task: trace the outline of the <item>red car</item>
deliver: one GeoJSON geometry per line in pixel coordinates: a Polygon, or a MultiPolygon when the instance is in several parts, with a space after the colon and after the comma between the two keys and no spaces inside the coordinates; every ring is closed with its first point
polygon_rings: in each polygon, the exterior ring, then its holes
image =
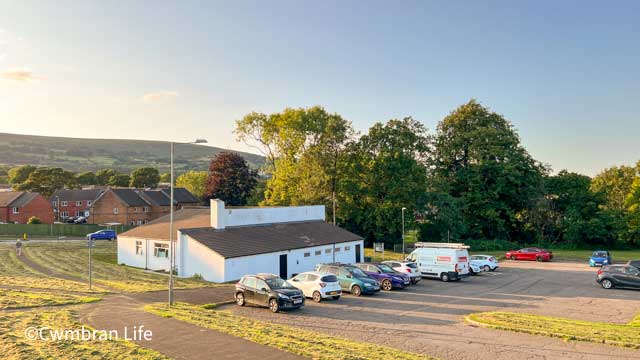
{"type": "Polygon", "coordinates": [[[506,259],[515,260],[549,261],[553,259],[553,255],[551,251],[545,249],[535,248],[525,248],[515,251],[510,251],[505,254],[506,259]]]}

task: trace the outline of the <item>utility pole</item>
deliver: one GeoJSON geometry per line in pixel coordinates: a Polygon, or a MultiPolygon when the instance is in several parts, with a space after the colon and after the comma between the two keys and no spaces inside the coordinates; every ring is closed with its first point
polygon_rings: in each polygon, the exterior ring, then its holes
{"type": "Polygon", "coordinates": [[[404,213],[406,209],[406,207],[402,207],[401,211],[402,225],[402,250],[403,258],[404,260],[405,250],[405,220],[404,213]]]}
{"type": "Polygon", "coordinates": [[[169,295],[169,306],[172,306],[174,302],[173,289],[174,285],[173,281],[174,263],[174,250],[173,233],[174,191],[174,172],[173,168],[174,156],[174,142],[171,142],[170,159],[170,221],[169,228],[170,254],[169,295]]]}
{"type": "Polygon", "coordinates": [[[336,226],[336,202],[335,191],[333,191],[332,200],[333,212],[332,210],[333,220],[333,225],[336,226]]]}
{"type": "Polygon", "coordinates": [[[90,238],[87,245],[89,249],[89,290],[92,290],[92,250],[95,245],[95,244],[94,240],[90,238]]]}

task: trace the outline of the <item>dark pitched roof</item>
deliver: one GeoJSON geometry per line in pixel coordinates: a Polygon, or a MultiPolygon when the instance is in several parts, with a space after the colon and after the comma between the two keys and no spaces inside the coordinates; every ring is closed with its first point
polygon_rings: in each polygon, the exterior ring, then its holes
{"type": "MultiPolygon", "coordinates": [[[[174,201],[179,204],[184,203],[198,203],[199,201],[194,195],[190,193],[186,188],[174,188],[174,201]]],[[[170,188],[163,188],[159,190],[161,191],[168,197],[170,197],[170,188]]]]}
{"type": "Polygon", "coordinates": [[[71,190],[65,189],[56,190],[53,194],[49,199],[51,201],[55,201],[57,196],[62,201],[92,201],[98,198],[105,189],[85,189],[87,190],[79,189],[75,189],[71,190]]]}
{"type": "MultiPolygon", "coordinates": [[[[174,212],[174,231],[185,228],[200,228],[210,226],[210,208],[185,208],[174,212]]],[[[119,237],[130,237],[160,240],[169,240],[169,215],[165,215],[145,225],[139,226],[120,234],[119,237]]]]}
{"type": "Polygon", "coordinates": [[[146,190],[141,192],[142,196],[148,201],[153,203],[158,206],[170,206],[170,201],[169,197],[165,195],[162,191],[158,190],[146,190]]]}
{"type": "Polygon", "coordinates": [[[282,251],[361,240],[361,237],[346,230],[323,221],[307,221],[305,222],[298,222],[251,226],[244,226],[232,227],[221,230],[210,228],[180,229],[180,231],[211,249],[225,258],[230,258],[282,251]]]}
{"type": "Polygon", "coordinates": [[[23,194],[13,201],[10,205],[12,207],[22,207],[26,205],[32,201],[34,199],[39,196],[40,196],[39,193],[27,192],[23,192],[23,194]]]}
{"type": "Polygon", "coordinates": [[[128,206],[148,206],[149,204],[143,199],[138,194],[135,189],[123,188],[114,188],[116,189],[111,189],[117,197],[124,201],[128,206]]]}
{"type": "Polygon", "coordinates": [[[9,191],[5,192],[0,192],[0,207],[7,207],[11,205],[14,201],[24,193],[23,191],[9,191]]]}

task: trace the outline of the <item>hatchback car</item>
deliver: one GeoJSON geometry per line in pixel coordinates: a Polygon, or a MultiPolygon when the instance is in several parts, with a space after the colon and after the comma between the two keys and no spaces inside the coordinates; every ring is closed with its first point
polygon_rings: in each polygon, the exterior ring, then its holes
{"type": "Polygon", "coordinates": [[[288,281],[293,286],[299,289],[304,293],[305,297],[312,298],[315,302],[319,302],[323,299],[331,298],[335,300],[340,299],[342,291],[337,276],[330,274],[324,274],[317,272],[306,272],[297,275],[288,281]]]}
{"type": "Polygon", "coordinates": [[[342,290],[351,293],[352,295],[359,296],[363,294],[373,294],[380,291],[380,284],[374,279],[370,277],[359,268],[355,266],[347,264],[339,264],[333,263],[331,264],[320,264],[316,266],[316,271],[325,274],[332,274],[337,277],[342,290]]]}
{"type": "Polygon", "coordinates": [[[495,271],[499,266],[497,259],[493,256],[489,255],[470,255],[470,264],[474,264],[481,268],[486,272],[495,271]]]}
{"type": "Polygon", "coordinates": [[[89,240],[108,240],[112,241],[117,239],[117,235],[115,230],[99,230],[99,231],[92,233],[86,235],[86,239],[89,240]]]}
{"type": "Polygon", "coordinates": [[[296,309],[304,306],[304,296],[302,291],[294,287],[287,282],[276,275],[270,274],[259,274],[255,275],[244,275],[241,279],[235,286],[235,299],[237,305],[242,306],[248,303],[268,307],[272,312],[276,313],[282,309],[296,309]]]}
{"type": "Polygon", "coordinates": [[[604,266],[598,270],[596,280],[603,288],[608,289],[615,287],[640,289],[640,269],[629,265],[619,265],[615,266],[604,266]]]}
{"type": "Polygon", "coordinates": [[[553,253],[549,250],[537,248],[525,248],[515,251],[510,251],[505,254],[506,259],[515,260],[521,260],[544,261],[549,261],[553,259],[553,253]]]}
{"type": "Polygon", "coordinates": [[[365,272],[365,273],[379,282],[382,289],[386,291],[390,291],[394,288],[399,288],[401,289],[411,284],[411,280],[408,275],[398,272],[386,264],[377,263],[359,263],[355,265],[365,272]]]}
{"type": "Polygon", "coordinates": [[[612,263],[612,258],[609,252],[607,251],[602,250],[598,250],[593,252],[589,260],[589,266],[593,267],[596,266],[600,266],[611,265],[612,263]]]}
{"type": "Polygon", "coordinates": [[[417,284],[422,278],[422,274],[418,271],[418,267],[415,262],[397,261],[383,261],[382,264],[386,264],[398,272],[405,273],[410,276],[411,282],[413,284],[417,284]]]}

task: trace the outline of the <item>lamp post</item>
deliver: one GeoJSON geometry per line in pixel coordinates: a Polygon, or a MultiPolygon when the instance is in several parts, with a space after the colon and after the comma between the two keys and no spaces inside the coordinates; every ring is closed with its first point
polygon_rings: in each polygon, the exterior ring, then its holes
{"type": "Polygon", "coordinates": [[[402,223],[402,251],[403,257],[404,259],[405,251],[405,220],[404,213],[406,209],[406,207],[402,207],[401,211],[402,223]]]}
{"type": "MultiPolygon", "coordinates": [[[[174,282],[173,276],[175,264],[175,246],[173,238],[174,199],[174,148],[175,142],[171,142],[170,145],[170,219],[169,230],[170,234],[169,238],[170,244],[170,258],[169,291],[169,306],[172,306],[174,302],[174,296],[173,292],[174,282]]],[[[207,139],[197,139],[192,142],[180,143],[183,144],[198,144],[207,143],[207,139]]]]}

